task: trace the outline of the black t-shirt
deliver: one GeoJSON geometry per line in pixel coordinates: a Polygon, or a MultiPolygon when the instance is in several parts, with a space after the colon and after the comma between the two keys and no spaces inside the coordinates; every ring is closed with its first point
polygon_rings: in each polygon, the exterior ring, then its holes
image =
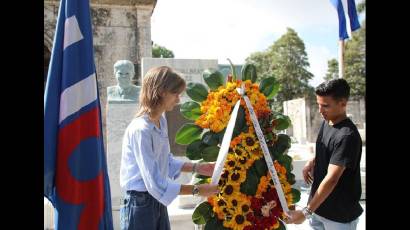
{"type": "Polygon", "coordinates": [[[316,209],[315,213],[330,220],[344,223],[352,221],[359,217],[363,211],[359,203],[361,192],[360,162],[362,150],[362,143],[361,138],[356,127],[351,120],[347,118],[331,127],[326,121],[323,122],[319,132],[316,144],[316,152],[314,172],[314,179],[309,200],[311,199],[322,181],[326,175],[329,164],[332,164],[346,167],[343,173],[334,189],[321,205],[316,209]]]}

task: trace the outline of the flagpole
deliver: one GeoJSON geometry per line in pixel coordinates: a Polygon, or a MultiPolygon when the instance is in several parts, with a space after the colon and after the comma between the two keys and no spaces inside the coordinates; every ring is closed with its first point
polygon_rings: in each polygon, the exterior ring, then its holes
{"type": "Polygon", "coordinates": [[[339,78],[343,78],[344,68],[344,39],[340,40],[339,41],[339,63],[338,61],[339,72],[338,74],[339,78]]]}

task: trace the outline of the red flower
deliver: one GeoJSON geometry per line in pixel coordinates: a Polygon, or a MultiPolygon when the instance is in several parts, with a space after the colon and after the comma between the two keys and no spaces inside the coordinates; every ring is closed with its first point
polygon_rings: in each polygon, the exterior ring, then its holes
{"type": "Polygon", "coordinates": [[[263,204],[262,203],[262,199],[257,199],[259,198],[252,197],[251,200],[251,208],[255,211],[259,210],[259,212],[263,204]]]}
{"type": "Polygon", "coordinates": [[[249,226],[245,226],[243,230],[252,230],[253,229],[252,226],[248,225],[249,226]]]}
{"type": "Polygon", "coordinates": [[[246,219],[251,222],[253,222],[255,219],[254,215],[250,212],[250,214],[249,212],[246,216],[246,219]]]}

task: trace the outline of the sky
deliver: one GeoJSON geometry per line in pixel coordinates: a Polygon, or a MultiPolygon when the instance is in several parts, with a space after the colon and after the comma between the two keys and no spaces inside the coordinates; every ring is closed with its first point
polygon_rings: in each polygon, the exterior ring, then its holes
{"type": "Polygon", "coordinates": [[[175,58],[188,59],[218,59],[218,64],[228,64],[227,58],[231,59],[234,64],[243,64],[248,56],[252,53],[265,50],[284,34],[287,27],[294,29],[298,35],[304,42],[310,65],[307,69],[315,76],[309,83],[314,87],[321,83],[327,71],[327,60],[338,57],[338,23],[336,10],[331,4],[329,0],[158,0],[151,18],[151,37],[154,43],[165,47],[174,52],[175,58]]]}

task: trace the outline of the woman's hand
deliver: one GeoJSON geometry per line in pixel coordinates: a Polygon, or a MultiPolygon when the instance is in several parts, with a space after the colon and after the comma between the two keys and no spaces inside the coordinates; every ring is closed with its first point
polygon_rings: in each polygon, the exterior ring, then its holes
{"type": "Polygon", "coordinates": [[[215,164],[216,163],[200,163],[197,165],[196,172],[199,174],[205,176],[212,176],[214,170],[215,164]]]}
{"type": "Polygon", "coordinates": [[[197,186],[199,190],[199,195],[202,196],[206,197],[214,195],[218,193],[219,193],[218,185],[206,184],[199,184],[201,185],[197,185],[197,186]]]}

